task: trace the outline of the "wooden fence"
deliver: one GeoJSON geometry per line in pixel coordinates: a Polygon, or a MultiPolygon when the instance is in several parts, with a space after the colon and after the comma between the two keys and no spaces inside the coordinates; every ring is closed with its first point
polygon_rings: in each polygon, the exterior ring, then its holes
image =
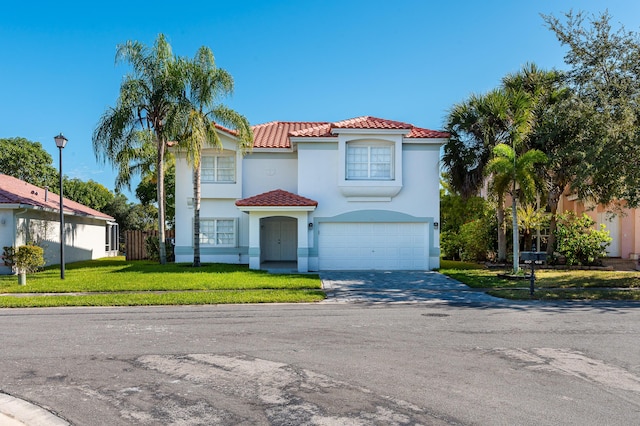
{"type": "MultiPolygon", "coordinates": [[[[126,260],[143,260],[148,259],[145,240],[148,236],[157,236],[159,231],[150,231],[128,230],[125,233],[125,246],[126,260]]],[[[168,246],[169,239],[175,239],[175,230],[167,230],[165,233],[165,237],[168,246]]]]}

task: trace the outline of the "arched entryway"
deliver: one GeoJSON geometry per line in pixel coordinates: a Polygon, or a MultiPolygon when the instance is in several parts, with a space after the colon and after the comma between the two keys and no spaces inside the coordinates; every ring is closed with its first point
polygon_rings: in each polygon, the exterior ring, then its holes
{"type": "Polygon", "coordinates": [[[293,262],[297,267],[298,229],[297,219],[290,217],[278,216],[262,218],[260,222],[261,235],[260,239],[262,259],[262,263],[293,262]]]}

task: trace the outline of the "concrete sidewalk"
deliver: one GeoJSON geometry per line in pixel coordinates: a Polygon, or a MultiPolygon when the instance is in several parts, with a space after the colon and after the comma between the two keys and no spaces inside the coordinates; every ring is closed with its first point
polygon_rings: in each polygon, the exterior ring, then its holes
{"type": "Polygon", "coordinates": [[[5,426],[69,426],[71,424],[41,407],[10,395],[4,393],[0,393],[0,425],[5,426]]]}

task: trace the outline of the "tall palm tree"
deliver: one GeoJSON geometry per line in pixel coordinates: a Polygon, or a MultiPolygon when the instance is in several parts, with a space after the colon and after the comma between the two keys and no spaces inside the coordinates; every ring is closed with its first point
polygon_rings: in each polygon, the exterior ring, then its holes
{"type": "Polygon", "coordinates": [[[532,200],[537,192],[538,166],[546,161],[546,156],[543,152],[534,149],[517,156],[516,151],[513,147],[506,144],[498,144],[493,150],[494,156],[485,169],[488,174],[492,175],[492,183],[497,191],[505,191],[509,194],[512,202],[513,236],[513,270],[515,274],[519,269],[519,246],[518,215],[517,208],[518,198],[525,200],[532,200]]]}
{"type": "MultiPolygon", "coordinates": [[[[476,195],[485,182],[486,173],[485,169],[492,157],[494,147],[500,143],[519,144],[530,130],[531,120],[530,97],[521,91],[499,88],[480,96],[474,95],[467,101],[454,106],[449,114],[446,127],[453,137],[444,147],[443,163],[452,186],[464,196],[476,195]]],[[[498,223],[498,261],[506,261],[506,234],[504,204],[508,184],[499,180],[489,183],[489,190],[497,200],[496,215],[498,223]]]]}
{"type": "Polygon", "coordinates": [[[208,47],[202,46],[197,52],[192,61],[181,61],[187,76],[187,94],[188,108],[184,123],[184,129],[179,139],[179,149],[185,149],[187,160],[194,169],[193,178],[194,200],[193,204],[194,212],[194,232],[193,236],[194,248],[193,266],[197,267],[201,265],[200,252],[200,216],[201,194],[201,165],[202,149],[206,146],[214,147],[222,150],[222,145],[218,132],[217,124],[222,125],[236,132],[238,148],[244,153],[252,147],[253,139],[253,132],[247,119],[235,111],[219,103],[220,99],[232,95],[234,83],[231,75],[224,70],[216,67],[213,53],[208,47]]]}
{"type": "Polygon", "coordinates": [[[116,63],[124,62],[131,66],[132,74],[126,75],[121,85],[120,92],[116,105],[105,112],[98,123],[93,135],[93,145],[97,159],[110,161],[118,170],[118,185],[129,185],[132,173],[138,172],[150,155],[154,155],[157,178],[158,222],[160,263],[166,263],[165,228],[164,160],[166,147],[171,135],[175,133],[181,96],[184,92],[184,81],[175,57],[164,35],[160,33],[151,49],[136,41],[129,41],[117,46],[116,63]]]}
{"type": "Polygon", "coordinates": [[[584,158],[579,154],[583,151],[580,147],[586,145],[584,130],[580,124],[580,105],[575,93],[567,86],[565,75],[557,70],[542,70],[534,64],[526,64],[518,73],[507,75],[503,80],[503,85],[514,90],[521,90],[533,97],[534,105],[535,125],[524,144],[528,147],[542,150],[547,156],[548,160],[540,172],[544,182],[543,194],[550,212],[549,223],[549,238],[547,249],[549,255],[553,253],[555,246],[556,215],[560,198],[572,182],[577,172],[584,169],[584,158]]]}

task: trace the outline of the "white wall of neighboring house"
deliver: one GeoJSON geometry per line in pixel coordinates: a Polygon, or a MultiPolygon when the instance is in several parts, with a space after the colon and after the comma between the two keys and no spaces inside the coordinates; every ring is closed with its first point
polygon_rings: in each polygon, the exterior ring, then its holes
{"type": "MultiPolygon", "coordinates": [[[[9,246],[17,247],[32,242],[43,248],[46,265],[60,264],[60,228],[59,217],[58,213],[29,209],[1,209],[0,214],[0,243],[2,247],[9,246]]],[[[65,215],[65,262],[68,263],[104,257],[108,255],[106,248],[106,240],[105,221],[91,218],[69,215],[65,215]]],[[[2,263],[0,270],[0,274],[8,274],[12,271],[2,263]]]]}
{"type": "MultiPolygon", "coordinates": [[[[0,209],[0,248],[14,245],[15,231],[15,225],[13,211],[12,209],[0,209]]],[[[13,271],[8,267],[4,266],[4,262],[0,261],[0,274],[9,274],[13,271]]]]}

